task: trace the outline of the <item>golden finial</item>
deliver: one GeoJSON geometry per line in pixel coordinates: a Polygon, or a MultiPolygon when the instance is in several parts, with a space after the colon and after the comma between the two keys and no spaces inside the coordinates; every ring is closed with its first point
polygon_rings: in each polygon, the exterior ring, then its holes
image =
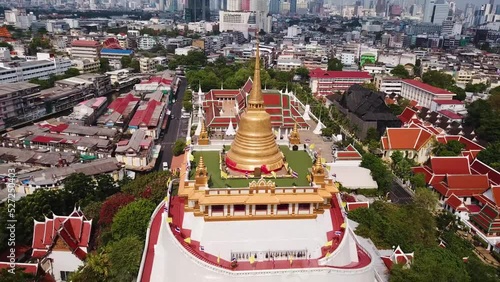
{"type": "Polygon", "coordinates": [[[321,157],[321,152],[319,151],[318,150],[316,160],[314,166],[316,168],[322,168],[321,157]]]}
{"type": "Polygon", "coordinates": [[[205,127],[205,123],[203,120],[201,123],[201,131],[200,133],[202,134],[207,133],[206,126],[205,127]]]}
{"type": "Polygon", "coordinates": [[[298,129],[297,124],[298,126],[297,122],[294,124],[293,133],[297,134],[295,133],[298,133],[298,129]]]}
{"type": "Polygon", "coordinates": [[[205,165],[203,160],[203,156],[200,156],[200,158],[198,162],[197,169],[197,170],[201,170],[205,169],[205,165]]]}
{"type": "Polygon", "coordinates": [[[252,88],[248,102],[250,107],[248,108],[258,108],[263,109],[264,100],[263,99],[261,86],[260,69],[260,60],[259,41],[257,38],[256,47],[256,56],[254,73],[253,84],[252,88]]]}

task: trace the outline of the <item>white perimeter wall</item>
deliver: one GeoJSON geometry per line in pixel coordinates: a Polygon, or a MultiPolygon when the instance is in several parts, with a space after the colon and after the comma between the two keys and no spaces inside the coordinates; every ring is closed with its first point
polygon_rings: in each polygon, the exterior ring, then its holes
{"type": "Polygon", "coordinates": [[[312,282],[330,282],[334,281],[363,282],[368,282],[375,281],[375,275],[371,265],[361,269],[341,269],[327,268],[283,270],[249,271],[239,271],[235,272],[228,270],[223,270],[212,265],[207,264],[196,259],[186,252],[174,237],[170,229],[167,228],[165,214],[163,214],[158,243],[155,247],[155,257],[150,281],[159,282],[199,282],[212,281],[245,282],[299,282],[303,281],[312,282]]]}

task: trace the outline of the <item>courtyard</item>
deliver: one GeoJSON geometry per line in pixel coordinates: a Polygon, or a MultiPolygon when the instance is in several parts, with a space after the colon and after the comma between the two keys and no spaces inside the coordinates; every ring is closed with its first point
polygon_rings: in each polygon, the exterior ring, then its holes
{"type": "MultiPolygon", "coordinates": [[[[193,154],[195,159],[192,165],[193,168],[190,174],[190,179],[194,179],[194,175],[195,167],[201,155],[203,159],[208,171],[211,180],[210,187],[215,188],[235,188],[248,187],[250,182],[258,179],[259,178],[237,179],[222,179],[221,174],[219,160],[220,151],[195,151],[193,154]]],[[[310,185],[307,179],[307,176],[312,165],[312,160],[304,150],[292,151],[286,146],[279,146],[291,168],[298,174],[298,178],[265,178],[274,182],[275,182],[277,187],[309,186],[310,185]]]]}

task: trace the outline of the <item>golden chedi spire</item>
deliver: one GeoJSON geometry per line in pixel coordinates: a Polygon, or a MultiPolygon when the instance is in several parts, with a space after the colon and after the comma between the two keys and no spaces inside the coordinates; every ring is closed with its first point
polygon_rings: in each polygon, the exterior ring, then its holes
{"type": "Polygon", "coordinates": [[[247,102],[248,102],[245,112],[241,116],[238,126],[238,130],[230,149],[226,155],[226,164],[229,168],[240,171],[251,172],[261,169],[264,173],[281,169],[284,166],[283,155],[278,146],[275,139],[276,137],[272,129],[270,115],[266,112],[261,87],[259,42],[257,42],[256,57],[254,75],[252,89],[247,102]]]}
{"type": "Polygon", "coordinates": [[[289,141],[291,145],[296,145],[300,144],[300,136],[298,132],[298,126],[296,122],[292,131],[289,136],[289,141]]]}
{"type": "Polygon", "coordinates": [[[312,167],[311,172],[312,181],[317,185],[321,185],[325,183],[325,169],[323,168],[322,161],[321,153],[319,152],[318,151],[316,158],[316,160],[312,167]]]}
{"type": "Polygon", "coordinates": [[[203,160],[203,156],[200,156],[195,172],[195,189],[199,189],[199,187],[206,186],[208,183],[208,172],[203,160]]]}
{"type": "Polygon", "coordinates": [[[201,121],[201,129],[200,134],[198,138],[198,145],[208,145],[209,143],[209,137],[208,132],[205,125],[204,121],[201,121]]]}

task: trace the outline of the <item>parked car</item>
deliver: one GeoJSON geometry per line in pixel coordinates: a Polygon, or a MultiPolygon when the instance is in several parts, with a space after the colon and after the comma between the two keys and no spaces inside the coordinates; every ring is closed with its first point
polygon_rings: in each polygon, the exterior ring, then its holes
{"type": "Polygon", "coordinates": [[[163,162],[162,169],[164,171],[170,170],[169,169],[169,167],[168,162],[163,162]]]}

